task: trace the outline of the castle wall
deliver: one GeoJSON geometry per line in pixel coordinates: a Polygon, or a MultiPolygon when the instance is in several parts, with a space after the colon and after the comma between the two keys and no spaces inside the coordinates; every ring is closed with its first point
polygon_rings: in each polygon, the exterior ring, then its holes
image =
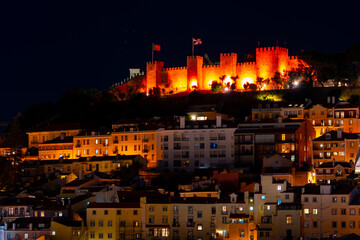
{"type": "Polygon", "coordinates": [[[243,62],[245,63],[241,63],[237,64],[237,74],[239,78],[236,81],[236,89],[242,89],[244,88],[243,85],[248,82],[251,83],[256,83],[256,77],[257,79],[256,70],[256,63],[254,62],[243,62]]]}
{"type": "Polygon", "coordinates": [[[202,69],[202,85],[201,83],[202,89],[200,90],[211,90],[211,85],[213,81],[219,81],[219,76],[221,76],[221,70],[220,65],[204,65],[202,69]]]}
{"type": "Polygon", "coordinates": [[[150,88],[151,90],[152,88],[161,86],[161,75],[164,63],[163,62],[155,61],[153,62],[147,62],[146,67],[146,88],[148,93],[150,88]]]}
{"type": "Polygon", "coordinates": [[[235,53],[223,53],[221,54],[220,55],[220,61],[221,75],[231,76],[230,77],[236,76],[237,56],[237,54],[235,53]]]}
{"type": "Polygon", "coordinates": [[[185,67],[179,67],[175,68],[164,68],[162,73],[163,77],[162,76],[163,79],[161,88],[167,88],[167,92],[174,91],[172,92],[177,92],[186,91],[187,87],[187,68],[185,67]]]}
{"type": "Polygon", "coordinates": [[[198,86],[199,89],[201,89],[205,86],[203,86],[202,75],[203,57],[197,56],[188,56],[187,59],[187,90],[192,90],[191,87],[191,86],[195,85],[198,86]]]}
{"type": "Polygon", "coordinates": [[[141,81],[136,81],[131,80],[118,89],[124,91],[130,87],[135,87],[137,91],[147,92],[154,87],[165,88],[167,93],[171,91],[176,92],[189,91],[193,90],[192,86],[196,85],[199,90],[211,90],[211,84],[214,80],[220,82],[220,77],[225,76],[224,85],[234,82],[231,78],[237,76],[236,85],[237,90],[243,89],[244,83],[256,83],[257,76],[266,79],[270,79],[274,76],[276,72],[283,73],[299,67],[300,60],[296,57],[288,57],[288,49],[280,47],[256,48],[256,62],[251,62],[237,63],[237,53],[226,53],[220,54],[220,65],[203,65],[203,57],[197,56],[187,56],[187,67],[163,68],[164,63],[156,61],[154,62],[147,62],[146,67],[146,78],[141,81]]]}

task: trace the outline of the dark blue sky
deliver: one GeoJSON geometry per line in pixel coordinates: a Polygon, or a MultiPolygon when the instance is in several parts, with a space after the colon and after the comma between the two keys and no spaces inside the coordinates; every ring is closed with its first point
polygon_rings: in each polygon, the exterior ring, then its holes
{"type": "Polygon", "coordinates": [[[213,61],[218,61],[220,52],[238,52],[238,61],[242,61],[246,53],[254,51],[259,40],[262,46],[274,46],[278,40],[280,46],[286,42],[290,55],[298,54],[301,49],[330,53],[342,52],[346,46],[360,42],[360,36],[358,15],[359,3],[346,4],[345,1],[334,4],[327,1],[323,3],[316,1],[289,1],[285,2],[261,1],[160,1],[118,1],[114,2],[102,1],[95,2],[87,1],[57,1],[4,1],[0,3],[0,76],[1,80],[0,95],[0,121],[9,121],[16,113],[21,112],[31,105],[42,102],[57,101],[61,95],[69,89],[77,87],[86,89],[93,88],[103,89],[118,81],[127,77],[129,67],[145,68],[145,62],[151,60],[151,42],[161,44],[161,52],[156,54],[156,59],[165,61],[165,67],[184,66],[186,62],[186,56],[191,54],[191,37],[203,39],[203,44],[195,48],[198,55],[208,54],[213,61]]]}

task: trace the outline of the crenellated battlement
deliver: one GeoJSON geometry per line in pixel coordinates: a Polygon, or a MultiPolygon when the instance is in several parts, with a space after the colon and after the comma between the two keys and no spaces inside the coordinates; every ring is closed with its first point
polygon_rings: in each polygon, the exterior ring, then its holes
{"type": "Polygon", "coordinates": [[[187,60],[195,59],[199,58],[200,59],[204,58],[200,56],[187,56],[187,60]]]}
{"type": "Polygon", "coordinates": [[[296,56],[289,56],[289,59],[292,60],[297,60],[299,58],[296,56]]]}
{"type": "Polygon", "coordinates": [[[286,48],[281,47],[277,46],[275,47],[270,47],[256,48],[256,52],[264,52],[275,51],[288,52],[288,49],[286,48]]]}
{"type": "Polygon", "coordinates": [[[220,68],[220,65],[203,65],[203,68],[220,68]]]}
{"type": "Polygon", "coordinates": [[[237,55],[236,53],[220,53],[220,57],[234,56],[238,56],[237,55]]]}
{"type": "Polygon", "coordinates": [[[242,63],[237,63],[237,66],[255,66],[256,64],[256,62],[240,62],[242,63]]]}
{"type": "Polygon", "coordinates": [[[164,62],[158,61],[155,61],[151,62],[146,62],[147,67],[149,65],[159,65],[163,66],[164,64],[164,62]]]}
{"type": "Polygon", "coordinates": [[[185,70],[188,68],[186,67],[174,67],[170,68],[164,68],[163,71],[172,71],[181,70],[185,70]]]}

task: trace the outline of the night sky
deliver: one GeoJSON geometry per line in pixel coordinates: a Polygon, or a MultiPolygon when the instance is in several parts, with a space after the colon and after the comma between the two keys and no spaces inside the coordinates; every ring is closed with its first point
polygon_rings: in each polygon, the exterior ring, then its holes
{"type": "Polygon", "coordinates": [[[262,47],[279,45],[288,47],[290,55],[296,55],[302,50],[312,50],[329,54],[342,52],[346,46],[360,42],[359,17],[359,3],[346,3],[346,1],[336,1],[336,4],[328,1],[288,1],[279,3],[275,1],[229,1],[225,0],[213,1],[119,1],[114,2],[100,1],[96,2],[86,1],[1,1],[0,6],[0,76],[1,80],[0,95],[0,104],[1,108],[0,121],[10,121],[14,115],[24,110],[33,104],[44,102],[56,102],[62,94],[71,88],[96,88],[101,90],[107,88],[112,84],[129,76],[129,67],[145,69],[145,62],[151,60],[151,43],[161,44],[161,52],[155,54],[155,59],[165,61],[165,67],[186,66],[186,56],[191,55],[191,37],[202,38],[203,44],[195,48],[195,53],[203,56],[206,52],[212,61],[219,61],[220,52],[238,52],[238,61],[242,61],[247,53],[255,51],[259,40],[262,47]]]}

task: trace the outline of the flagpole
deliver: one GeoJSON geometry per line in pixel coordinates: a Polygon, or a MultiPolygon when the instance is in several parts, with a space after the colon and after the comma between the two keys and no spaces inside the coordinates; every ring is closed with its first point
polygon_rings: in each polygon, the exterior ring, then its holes
{"type": "Polygon", "coordinates": [[[194,39],[192,39],[192,56],[194,56],[194,39]]]}
{"type": "Polygon", "coordinates": [[[154,52],[154,44],[152,42],[152,62],[153,64],[154,52]]]}

